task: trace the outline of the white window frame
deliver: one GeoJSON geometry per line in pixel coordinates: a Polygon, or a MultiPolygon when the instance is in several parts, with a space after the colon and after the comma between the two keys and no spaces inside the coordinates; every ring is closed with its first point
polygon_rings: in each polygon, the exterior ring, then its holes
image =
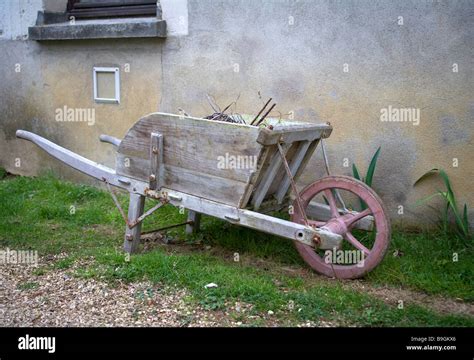
{"type": "Polygon", "coordinates": [[[120,104],[120,72],[118,67],[93,67],[93,83],[94,101],[101,103],[111,103],[120,104]],[[98,98],[98,91],[97,74],[102,72],[111,73],[115,73],[115,98],[98,98]]]}

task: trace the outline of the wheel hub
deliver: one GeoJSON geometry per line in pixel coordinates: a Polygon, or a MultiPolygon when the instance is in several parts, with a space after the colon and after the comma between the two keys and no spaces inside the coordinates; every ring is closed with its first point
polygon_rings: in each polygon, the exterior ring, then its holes
{"type": "Polygon", "coordinates": [[[342,236],[347,233],[348,230],[344,217],[336,217],[338,218],[333,218],[324,226],[327,228],[332,232],[342,236]]]}

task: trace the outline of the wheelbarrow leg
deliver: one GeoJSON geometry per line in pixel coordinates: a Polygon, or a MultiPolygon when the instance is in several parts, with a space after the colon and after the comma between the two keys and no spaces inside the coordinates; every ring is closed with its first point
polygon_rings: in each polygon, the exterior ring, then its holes
{"type": "Polygon", "coordinates": [[[199,231],[200,223],[201,213],[196,212],[191,210],[188,210],[188,216],[186,220],[194,222],[191,224],[187,224],[186,227],[186,233],[189,234],[195,233],[199,231]]]}
{"type": "MultiPolygon", "coordinates": [[[[141,228],[141,223],[139,223],[131,229],[130,229],[127,224],[126,229],[124,244],[124,250],[128,253],[133,253],[137,251],[140,242],[141,228]]],[[[129,224],[133,222],[142,215],[144,210],[145,196],[133,193],[131,193],[130,196],[129,206],[128,213],[128,218],[129,224]]]]}

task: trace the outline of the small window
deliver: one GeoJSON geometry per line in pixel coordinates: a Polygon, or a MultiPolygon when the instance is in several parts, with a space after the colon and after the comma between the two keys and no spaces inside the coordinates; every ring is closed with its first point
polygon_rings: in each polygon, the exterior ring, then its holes
{"type": "Polygon", "coordinates": [[[68,18],[72,16],[76,19],[84,19],[120,17],[128,17],[132,16],[136,17],[151,16],[157,16],[158,7],[157,6],[157,0],[68,0],[67,10],[68,18]]]}
{"type": "Polygon", "coordinates": [[[119,67],[93,67],[93,77],[94,99],[96,102],[105,103],[120,103],[120,84],[119,67]]]}

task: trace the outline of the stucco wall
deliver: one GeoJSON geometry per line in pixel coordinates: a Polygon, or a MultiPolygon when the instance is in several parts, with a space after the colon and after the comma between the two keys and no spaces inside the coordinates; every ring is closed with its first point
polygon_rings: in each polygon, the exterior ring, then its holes
{"type": "MultiPolygon", "coordinates": [[[[241,94],[237,104],[237,112],[254,113],[261,107],[258,92],[265,98],[272,97],[278,103],[277,110],[284,114],[294,113],[295,119],[317,122],[330,121],[335,130],[326,143],[333,173],[350,174],[350,167],[355,161],[364,173],[373,152],[381,145],[382,149],[373,185],[387,204],[394,220],[409,223],[423,221],[411,205],[419,198],[433,191],[435,182],[414,189],[412,184],[422,173],[434,167],[446,168],[460,201],[474,205],[472,186],[474,167],[472,162],[474,121],[473,30],[474,3],[470,1],[329,1],[258,1],[162,0],[163,18],[167,20],[169,35],[165,40],[114,40],[72,41],[36,43],[5,35],[0,42],[1,83],[0,94],[0,165],[15,173],[31,175],[50,167],[70,178],[82,181],[87,180],[55,162],[29,144],[13,138],[16,128],[30,129],[90,158],[113,165],[112,148],[97,141],[98,135],[103,132],[122,137],[128,127],[142,115],[154,111],[177,112],[179,107],[194,115],[201,116],[213,112],[206,101],[206,93],[212,94],[221,106],[226,106],[241,94]],[[122,104],[94,104],[91,93],[92,67],[99,64],[130,65],[130,73],[121,72],[122,104]],[[95,107],[96,125],[59,123],[54,121],[54,110],[65,105],[72,107],[95,107]],[[390,106],[400,108],[412,108],[420,110],[420,123],[381,122],[381,110],[390,106]],[[13,165],[17,156],[23,160],[20,169],[13,165]],[[16,63],[23,64],[21,73],[13,72],[16,63]],[[397,214],[399,204],[404,206],[404,215],[397,214]],[[453,159],[457,159],[458,167],[453,167],[453,159]]],[[[318,150],[302,180],[305,184],[324,174],[321,155],[318,150]]]]}
{"type": "Polygon", "coordinates": [[[24,0],[20,1],[8,0],[2,0],[0,3],[0,40],[26,40],[28,35],[28,27],[35,23],[37,11],[44,9],[42,0],[24,0]]]}

